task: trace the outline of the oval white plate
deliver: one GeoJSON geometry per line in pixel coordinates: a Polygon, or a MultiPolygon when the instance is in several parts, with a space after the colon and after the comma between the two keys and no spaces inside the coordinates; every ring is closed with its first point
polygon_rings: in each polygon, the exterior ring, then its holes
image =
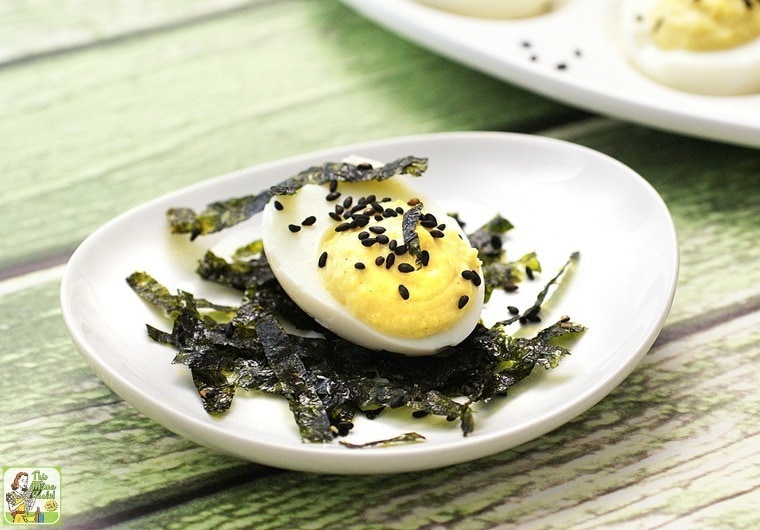
{"type": "Polygon", "coordinates": [[[760,94],[732,97],[701,96],[671,89],[652,81],[637,71],[624,57],[619,40],[619,0],[564,0],[556,10],[546,15],[516,20],[493,20],[462,16],[432,8],[412,0],[343,0],[347,5],[397,34],[450,58],[494,76],[554,99],[592,111],[670,131],[749,146],[760,147],[760,94]]]}
{"type": "MultiPolygon", "coordinates": [[[[629,374],[652,344],[661,329],[673,299],[678,269],[677,239],[668,210],[655,190],[632,170],[598,152],[559,140],[506,133],[448,133],[392,139],[342,147],[271,163],[201,183],[160,198],[117,217],[87,238],[72,256],[62,280],[61,301],[64,318],[75,344],[101,379],[129,403],[164,426],[199,443],[255,462],[296,470],[336,473],[391,473],[437,467],[479,458],[516,446],[560,426],[598,402],[629,374]],[[226,303],[237,301],[237,295],[198,279],[194,273],[195,261],[207,248],[258,236],[259,216],[226,231],[191,242],[185,237],[169,235],[164,212],[170,207],[185,206],[201,209],[209,202],[253,193],[315,164],[339,160],[352,153],[387,162],[406,155],[429,157],[430,169],[417,183],[448,207],[462,213],[472,230],[498,210],[516,225],[506,243],[513,256],[534,248],[543,259],[545,281],[573,249],[582,252],[578,268],[542,314],[546,323],[566,314],[590,327],[559,368],[533,375],[507,398],[496,400],[476,414],[476,431],[465,439],[456,424],[411,418],[408,412],[394,411],[372,421],[360,417],[347,441],[359,443],[416,431],[427,437],[427,442],[383,448],[349,449],[336,443],[324,445],[302,444],[284,399],[256,394],[237,394],[230,411],[218,419],[205,414],[185,366],[172,366],[173,349],[150,342],[144,329],[147,322],[166,330],[171,327],[131,291],[124,280],[134,270],[145,270],[172,289],[184,289],[226,303]]],[[[524,301],[531,300],[544,283],[540,280],[522,287],[524,301]]]]}

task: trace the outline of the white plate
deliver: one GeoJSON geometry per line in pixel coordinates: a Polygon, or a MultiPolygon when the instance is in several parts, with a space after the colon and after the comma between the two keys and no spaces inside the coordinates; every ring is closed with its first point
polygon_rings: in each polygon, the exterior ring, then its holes
{"type": "Polygon", "coordinates": [[[668,88],[648,79],[626,61],[618,39],[618,22],[619,0],[567,0],[557,9],[547,15],[517,20],[496,20],[467,17],[446,12],[409,0],[343,0],[346,4],[397,34],[448,57],[507,81],[557,100],[603,114],[671,131],[748,146],[760,146],[760,94],[732,97],[716,97],[691,94],[668,88]],[[538,58],[531,62],[532,54],[538,58]]]}
{"type": "MultiPolygon", "coordinates": [[[[507,133],[448,133],[392,139],[342,147],[272,163],[213,179],[154,200],[113,219],[86,239],[73,255],[63,277],[61,296],[63,314],[71,336],[95,372],[120,396],[160,424],[201,444],[260,463],[296,470],[336,473],[389,473],[431,468],[475,459],[513,447],[558,427],[598,402],[625,378],[651,346],[662,327],[674,295],[678,266],[677,238],[667,208],[655,190],[635,172],[599,152],[558,140],[507,133]],[[167,329],[171,327],[131,291],[124,279],[135,270],[146,270],[168,287],[185,289],[224,303],[238,300],[228,291],[200,280],[194,273],[195,261],[207,248],[258,235],[259,217],[221,233],[189,242],[187,237],[169,235],[164,212],[171,206],[202,208],[209,202],[256,192],[314,164],[339,160],[352,153],[387,162],[406,155],[430,157],[430,169],[417,185],[440,198],[443,206],[460,211],[473,229],[497,210],[517,225],[506,242],[513,255],[527,249],[537,249],[545,264],[544,280],[573,249],[581,252],[581,260],[565,289],[543,313],[546,323],[566,313],[589,328],[559,368],[532,376],[505,399],[499,399],[477,412],[475,432],[464,438],[456,425],[430,419],[416,420],[396,410],[373,421],[360,418],[347,440],[359,443],[417,430],[428,439],[421,444],[352,450],[335,443],[324,445],[302,444],[284,399],[258,395],[237,395],[229,412],[217,419],[204,412],[186,367],[172,365],[173,349],[150,342],[146,335],[145,322],[167,329]]],[[[530,300],[543,283],[539,281],[521,288],[530,300]]]]}

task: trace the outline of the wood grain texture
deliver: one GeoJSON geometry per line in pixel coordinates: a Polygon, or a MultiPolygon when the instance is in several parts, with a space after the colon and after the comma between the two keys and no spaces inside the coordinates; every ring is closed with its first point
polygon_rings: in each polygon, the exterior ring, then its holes
{"type": "Polygon", "coordinates": [[[126,2],[115,0],[70,0],[63,2],[52,0],[37,0],[33,2],[4,2],[0,7],[0,66],[27,61],[42,57],[66,52],[111,41],[129,36],[162,30],[197,20],[255,6],[263,1],[247,0],[133,0],[126,2]]]}
{"type": "Polygon", "coordinates": [[[292,1],[265,3],[251,9],[175,28],[1,70],[0,104],[0,177],[4,184],[0,206],[13,223],[0,225],[0,267],[27,261],[55,249],[60,253],[74,246],[99,225],[131,206],[188,184],[265,161],[357,141],[438,130],[535,128],[542,123],[572,118],[580,113],[463,68],[392,36],[334,2],[292,1]]]}

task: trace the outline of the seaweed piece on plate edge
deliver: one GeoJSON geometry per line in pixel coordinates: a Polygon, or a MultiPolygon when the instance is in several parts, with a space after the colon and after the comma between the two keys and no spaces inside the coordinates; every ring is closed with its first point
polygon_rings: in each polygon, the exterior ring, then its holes
{"type": "Polygon", "coordinates": [[[378,167],[373,167],[368,164],[353,164],[346,162],[332,162],[317,166],[311,167],[260,193],[211,203],[200,214],[188,208],[173,208],[167,212],[172,233],[189,233],[192,240],[201,235],[210,234],[235,225],[262,211],[267,202],[275,195],[292,194],[304,185],[311,184],[324,184],[332,181],[357,182],[374,180],[381,181],[401,174],[420,176],[427,170],[428,163],[426,158],[407,156],[378,167]]]}

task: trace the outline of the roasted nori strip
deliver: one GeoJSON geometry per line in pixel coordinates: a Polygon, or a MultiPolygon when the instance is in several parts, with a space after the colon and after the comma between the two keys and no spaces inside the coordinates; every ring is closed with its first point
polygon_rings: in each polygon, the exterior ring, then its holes
{"type": "Polygon", "coordinates": [[[487,223],[477,230],[467,235],[468,239],[473,247],[478,249],[479,257],[485,266],[501,259],[503,252],[502,245],[503,241],[501,236],[513,228],[513,224],[508,220],[500,215],[496,215],[487,223]]]}
{"type": "Polygon", "coordinates": [[[286,332],[280,323],[271,315],[265,314],[258,321],[256,326],[258,337],[272,368],[283,386],[283,393],[288,399],[291,411],[299,428],[303,440],[310,442],[327,442],[332,440],[329,420],[326,409],[316,390],[312,375],[305,367],[299,354],[297,346],[299,342],[286,332]]]}
{"type": "Polygon", "coordinates": [[[260,193],[211,203],[200,214],[188,208],[173,208],[167,211],[167,215],[172,233],[189,233],[192,240],[201,235],[210,234],[235,225],[250,218],[261,211],[273,196],[293,194],[305,184],[324,184],[332,181],[353,182],[376,180],[381,181],[401,174],[420,176],[427,170],[427,159],[408,156],[376,168],[366,168],[362,165],[356,165],[348,163],[329,163],[307,169],[288,179],[260,193]]]}
{"type": "Polygon", "coordinates": [[[402,222],[402,232],[405,246],[410,255],[414,257],[418,269],[422,267],[422,250],[420,245],[419,236],[416,232],[417,224],[418,226],[422,213],[422,203],[418,203],[403,213],[402,222]]]}
{"type": "Polygon", "coordinates": [[[538,315],[551,287],[558,283],[560,279],[568,270],[573,263],[578,260],[580,256],[580,252],[573,252],[554,277],[550,279],[536,297],[534,304],[518,315],[514,315],[510,318],[501,322],[501,325],[507,325],[517,320],[523,321],[529,319],[538,315]]]}

